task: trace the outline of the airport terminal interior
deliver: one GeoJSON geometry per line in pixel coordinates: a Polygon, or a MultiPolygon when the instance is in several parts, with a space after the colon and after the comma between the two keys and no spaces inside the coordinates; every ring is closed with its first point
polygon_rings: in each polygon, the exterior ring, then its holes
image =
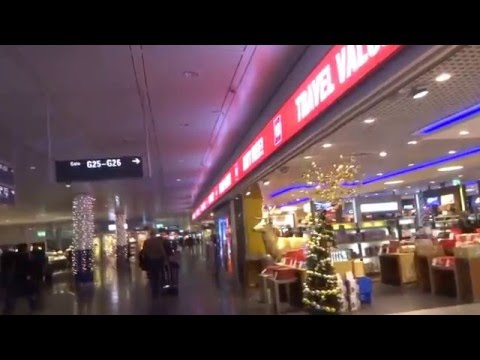
{"type": "Polygon", "coordinates": [[[480,45],[0,45],[0,53],[0,205],[0,305],[3,315],[476,315],[480,312],[480,45]]]}

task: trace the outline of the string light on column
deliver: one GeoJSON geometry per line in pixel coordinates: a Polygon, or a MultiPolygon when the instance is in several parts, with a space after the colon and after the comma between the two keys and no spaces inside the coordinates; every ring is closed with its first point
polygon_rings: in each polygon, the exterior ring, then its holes
{"type": "Polygon", "coordinates": [[[128,244],[127,240],[126,221],[126,215],[119,211],[116,215],[116,230],[117,240],[116,238],[117,246],[117,256],[123,259],[126,259],[128,255],[128,250],[127,248],[128,244]]]}
{"type": "Polygon", "coordinates": [[[94,204],[95,200],[91,195],[81,194],[75,197],[73,201],[73,247],[74,253],[72,260],[73,271],[74,275],[85,274],[89,273],[93,271],[93,259],[92,252],[94,233],[94,204]]]}

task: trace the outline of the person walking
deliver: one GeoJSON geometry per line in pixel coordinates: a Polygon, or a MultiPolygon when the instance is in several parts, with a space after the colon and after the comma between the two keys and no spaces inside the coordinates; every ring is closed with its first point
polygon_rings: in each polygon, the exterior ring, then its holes
{"type": "Polygon", "coordinates": [[[27,298],[31,314],[35,310],[36,306],[35,299],[35,294],[33,282],[33,264],[28,249],[28,245],[24,243],[17,246],[17,252],[9,255],[12,256],[7,263],[6,271],[4,280],[5,292],[5,300],[3,313],[7,315],[13,313],[18,299],[21,298],[27,298]]]}
{"type": "Polygon", "coordinates": [[[143,263],[143,267],[147,272],[150,284],[151,294],[153,299],[157,299],[160,294],[161,287],[163,286],[164,278],[165,266],[169,266],[168,257],[165,249],[163,237],[157,235],[154,230],[150,230],[150,236],[144,243],[142,251],[143,263]]]}

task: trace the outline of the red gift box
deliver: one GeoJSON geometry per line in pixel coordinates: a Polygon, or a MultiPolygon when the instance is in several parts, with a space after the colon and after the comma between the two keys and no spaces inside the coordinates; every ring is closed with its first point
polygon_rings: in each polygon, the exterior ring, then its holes
{"type": "Polygon", "coordinates": [[[274,276],[276,280],[283,280],[295,278],[297,274],[297,272],[295,269],[288,267],[280,267],[276,269],[274,269],[274,276]]]}
{"type": "Polygon", "coordinates": [[[453,256],[444,256],[440,257],[437,257],[432,259],[432,265],[434,266],[449,267],[453,267],[455,264],[455,257],[453,256]]]}
{"type": "Polygon", "coordinates": [[[443,239],[445,240],[440,240],[439,243],[445,251],[445,249],[450,249],[454,248],[456,244],[456,240],[454,238],[453,240],[449,239],[443,239]]]}
{"type": "Polygon", "coordinates": [[[265,275],[275,275],[276,270],[281,269],[290,269],[290,267],[277,265],[270,265],[272,266],[267,266],[262,273],[265,275]]]}

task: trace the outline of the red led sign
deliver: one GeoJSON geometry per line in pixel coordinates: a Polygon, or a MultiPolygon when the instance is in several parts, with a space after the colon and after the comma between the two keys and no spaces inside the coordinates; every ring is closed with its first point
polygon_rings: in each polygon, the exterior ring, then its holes
{"type": "Polygon", "coordinates": [[[335,45],[266,125],[228,171],[214,187],[194,212],[192,218],[196,219],[221,198],[255,168],[273,154],[279,148],[298,133],[348,91],[356,85],[370,73],[386,61],[401,48],[401,45],[335,45]]]}

